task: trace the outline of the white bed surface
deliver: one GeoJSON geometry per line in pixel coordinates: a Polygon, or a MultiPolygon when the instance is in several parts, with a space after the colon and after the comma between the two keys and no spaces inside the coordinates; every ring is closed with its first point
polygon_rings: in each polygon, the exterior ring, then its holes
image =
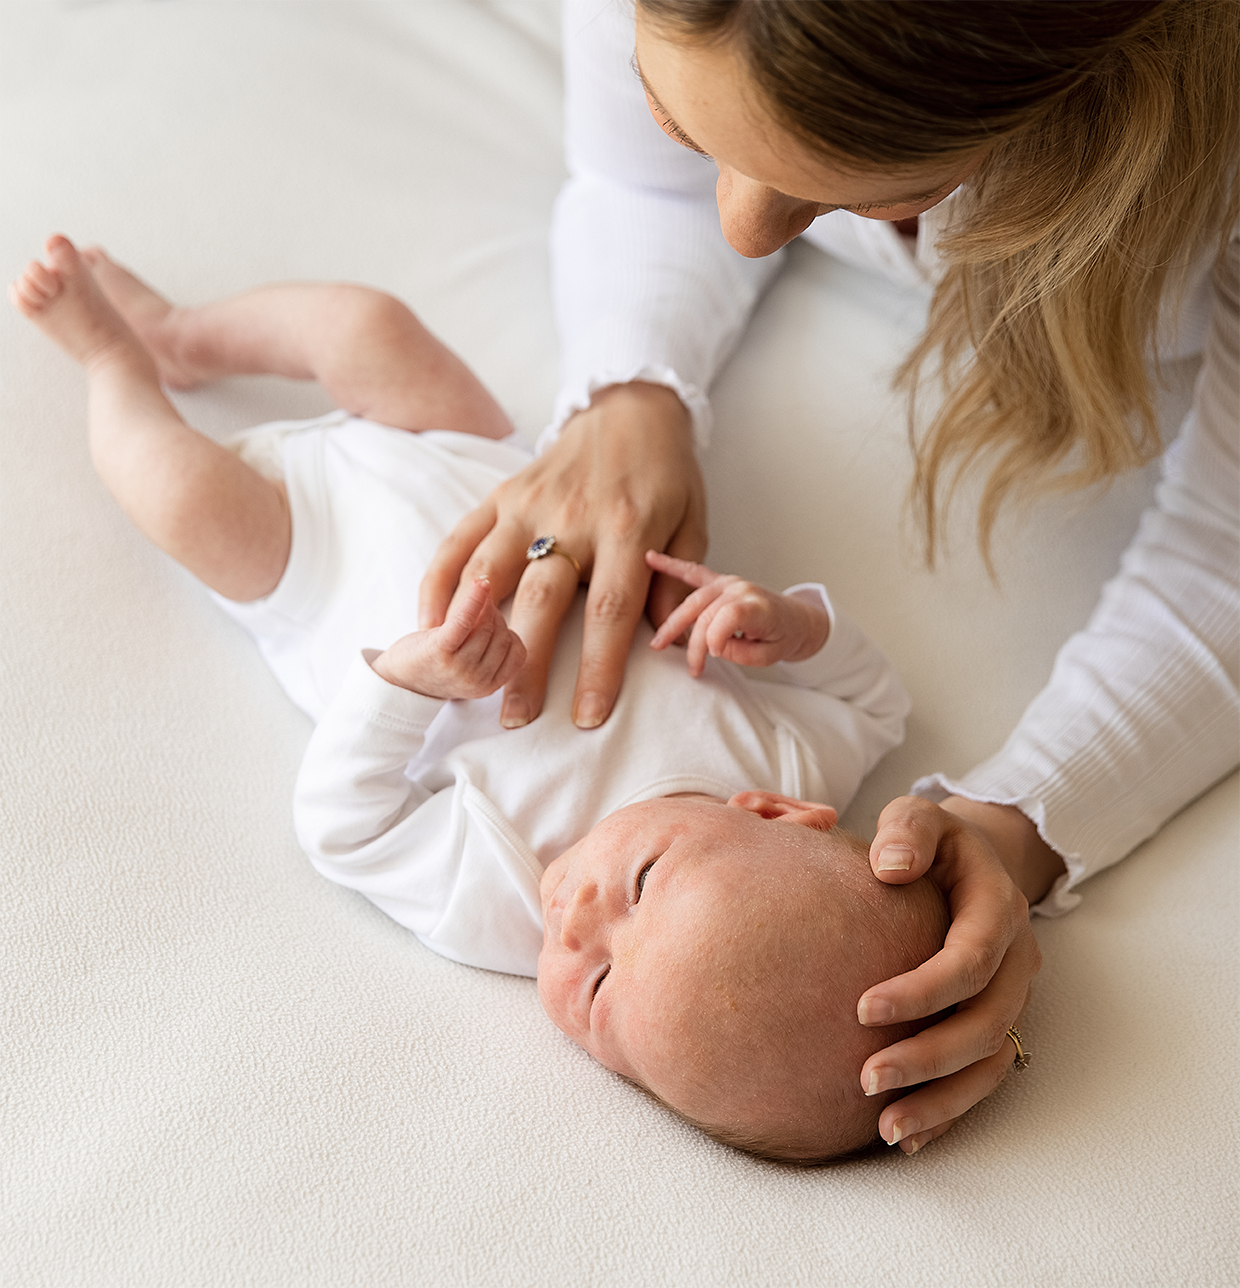
{"type": "MultiPolygon", "coordinates": [[[[435,957],[361,899],[318,878],[295,846],[288,801],[308,726],[277,689],[249,644],[190,579],[133,533],[92,472],[84,440],[84,384],[74,366],[10,310],[0,315],[0,757],[5,1051],[0,1281],[17,1285],[416,1284],[441,1285],[1223,1285],[1237,1283],[1237,778],[1218,784],[1130,860],[1089,884],[1078,912],[1037,928],[1046,961],[1024,1029],[1035,1060],[951,1133],[912,1159],[894,1152],[844,1169],[800,1171],[747,1159],[696,1135],[590,1061],[544,1020],[531,982],[470,970],[435,957]]],[[[0,244],[4,277],[13,278],[51,230],[98,242],[181,301],[201,300],[270,279],[325,276],[367,281],[402,296],[482,374],[529,439],[549,414],[557,364],[547,280],[546,227],[561,176],[557,12],[546,0],[268,3],[263,0],[1,0],[0,5],[0,244]]],[[[925,303],[799,247],[717,388],[718,431],[707,461],[714,563],[777,584],[819,576],[888,650],[916,700],[907,743],[876,770],[848,817],[859,831],[921,771],[961,770],[993,749],[1047,674],[1058,643],[1085,619],[1151,487],[1146,475],[1089,502],[1050,502],[1001,533],[999,588],[986,582],[963,528],[953,560],[933,575],[919,568],[899,507],[909,468],[900,406],[886,385],[925,303]]],[[[214,433],[327,408],[317,391],[272,380],[236,381],[177,399],[192,422],[214,433]]],[[[1185,369],[1167,414],[1184,405],[1185,369]]]]}

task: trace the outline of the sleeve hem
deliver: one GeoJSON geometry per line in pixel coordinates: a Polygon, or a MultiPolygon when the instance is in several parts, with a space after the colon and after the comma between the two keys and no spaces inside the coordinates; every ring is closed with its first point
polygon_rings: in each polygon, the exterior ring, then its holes
{"type": "Polygon", "coordinates": [[[368,720],[381,722],[395,729],[419,735],[423,734],[446,703],[444,699],[432,698],[390,683],[374,671],[371,664],[382,650],[366,648],[359,651],[348,670],[341,692],[347,691],[368,720]]]}
{"type": "Polygon", "coordinates": [[[712,424],[712,414],[708,398],[696,385],[685,381],[670,367],[654,364],[648,364],[597,372],[584,379],[566,385],[557,396],[552,421],[540,434],[535,444],[535,454],[539,456],[557,441],[565,423],[577,412],[587,409],[596,393],[614,385],[642,382],[661,385],[671,389],[683,402],[690,414],[695,446],[700,453],[708,446],[712,424]]]}
{"type": "Polygon", "coordinates": [[[775,664],[791,678],[796,677],[808,682],[811,688],[821,672],[822,660],[827,657],[833,641],[837,640],[836,613],[825,586],[820,583],[799,583],[782,591],[784,595],[805,600],[823,608],[827,615],[829,624],[827,639],[817,652],[796,662],[781,661],[775,664]],[[811,668],[802,673],[798,668],[811,668]]]}

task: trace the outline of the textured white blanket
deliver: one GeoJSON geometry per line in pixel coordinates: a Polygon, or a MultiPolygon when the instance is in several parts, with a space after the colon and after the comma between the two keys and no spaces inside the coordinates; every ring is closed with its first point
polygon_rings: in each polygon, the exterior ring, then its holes
{"type": "MultiPolygon", "coordinates": [[[[756,1162],[705,1141],[588,1060],[542,1018],[531,982],[462,968],[432,955],[361,899],[315,876],[293,841],[288,800],[307,730],[248,644],[183,573],[136,537],[96,479],[85,451],[83,381],[74,366],[10,311],[0,315],[0,863],[3,967],[0,1282],[15,1285],[877,1285],[1220,1285],[1235,1283],[1237,780],[1218,785],[1133,858],[1086,886],[1081,910],[1038,931],[1047,960],[1025,1028],[1034,1064],[918,1157],[893,1154],[842,1169],[804,1172],[756,1162]]],[[[400,293],[476,367],[531,438],[549,413],[556,377],[544,238],[561,174],[557,12],[551,0],[311,0],[1,1],[2,273],[11,279],[53,229],[102,244],[181,300],[287,277],[351,277],[400,293]]],[[[867,783],[849,821],[859,830],[921,771],[962,769],[997,746],[1116,562],[1150,482],[1131,479],[1090,502],[1050,502],[1002,533],[999,589],[985,581],[963,526],[954,557],[935,575],[921,570],[899,519],[908,466],[900,408],[886,383],[926,304],[798,247],[715,393],[719,426],[707,463],[715,562],[779,585],[821,576],[900,666],[917,703],[908,741],[867,783]]],[[[327,409],[318,392],[272,380],[236,381],[177,399],[191,420],[213,432],[327,409]]]]}

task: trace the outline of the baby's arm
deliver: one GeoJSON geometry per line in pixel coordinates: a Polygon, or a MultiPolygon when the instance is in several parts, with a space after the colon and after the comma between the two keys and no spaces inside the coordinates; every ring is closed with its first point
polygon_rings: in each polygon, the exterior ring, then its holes
{"type": "Polygon", "coordinates": [[[649,550],[646,562],[655,571],[672,576],[696,589],[666,620],[650,642],[654,649],[664,649],[688,630],[687,661],[691,675],[701,675],[707,654],[743,665],[765,667],[780,661],[799,662],[819,652],[827,641],[831,624],[825,608],[803,597],[778,594],[735,576],[716,573],[703,565],[649,550]]]}
{"type": "Polygon", "coordinates": [[[805,585],[780,595],[735,577],[723,577],[702,566],[651,553],[650,566],[699,587],[655,635],[651,646],[664,649],[691,626],[687,663],[692,674],[701,674],[707,653],[745,666],[778,666],[771,683],[749,677],[767,705],[792,727],[806,729],[811,742],[829,739],[832,748],[820,754],[821,763],[834,765],[835,787],[841,801],[848,799],[862,778],[883,754],[901,742],[911,701],[891,663],[855,622],[828,604],[824,588],[805,585]],[[815,691],[825,699],[825,706],[815,706],[815,691]],[[789,685],[800,692],[793,698],[784,687],[789,685]]]}
{"type": "Polygon", "coordinates": [[[386,682],[435,699],[469,699],[485,697],[501,688],[518,673],[525,661],[525,649],[519,637],[510,629],[492,599],[487,580],[478,578],[442,626],[405,635],[371,662],[372,669],[386,682]]]}
{"type": "Polygon", "coordinates": [[[494,825],[494,809],[470,779],[468,764],[442,765],[431,775],[433,785],[407,772],[423,751],[428,732],[446,704],[381,679],[363,655],[357,656],[311,737],[299,772],[294,799],[294,820],[299,841],[316,870],[326,878],[361,893],[389,916],[415,933],[429,947],[453,959],[484,968],[533,976],[542,939],[538,892],[540,866],[533,855],[519,850],[519,840],[494,825]]]}

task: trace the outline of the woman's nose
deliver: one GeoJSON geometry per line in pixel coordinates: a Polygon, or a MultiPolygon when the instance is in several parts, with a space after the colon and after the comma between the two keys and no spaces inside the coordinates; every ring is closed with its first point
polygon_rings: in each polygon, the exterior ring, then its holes
{"type": "Polygon", "coordinates": [[[564,906],[561,919],[560,936],[563,946],[570,951],[579,951],[592,935],[597,919],[595,915],[598,899],[598,887],[596,882],[587,879],[580,882],[564,906]]]}
{"type": "Polygon", "coordinates": [[[790,197],[721,165],[716,191],[722,231],[731,246],[745,257],[757,258],[769,255],[803,232],[818,214],[819,205],[790,197]]]}

